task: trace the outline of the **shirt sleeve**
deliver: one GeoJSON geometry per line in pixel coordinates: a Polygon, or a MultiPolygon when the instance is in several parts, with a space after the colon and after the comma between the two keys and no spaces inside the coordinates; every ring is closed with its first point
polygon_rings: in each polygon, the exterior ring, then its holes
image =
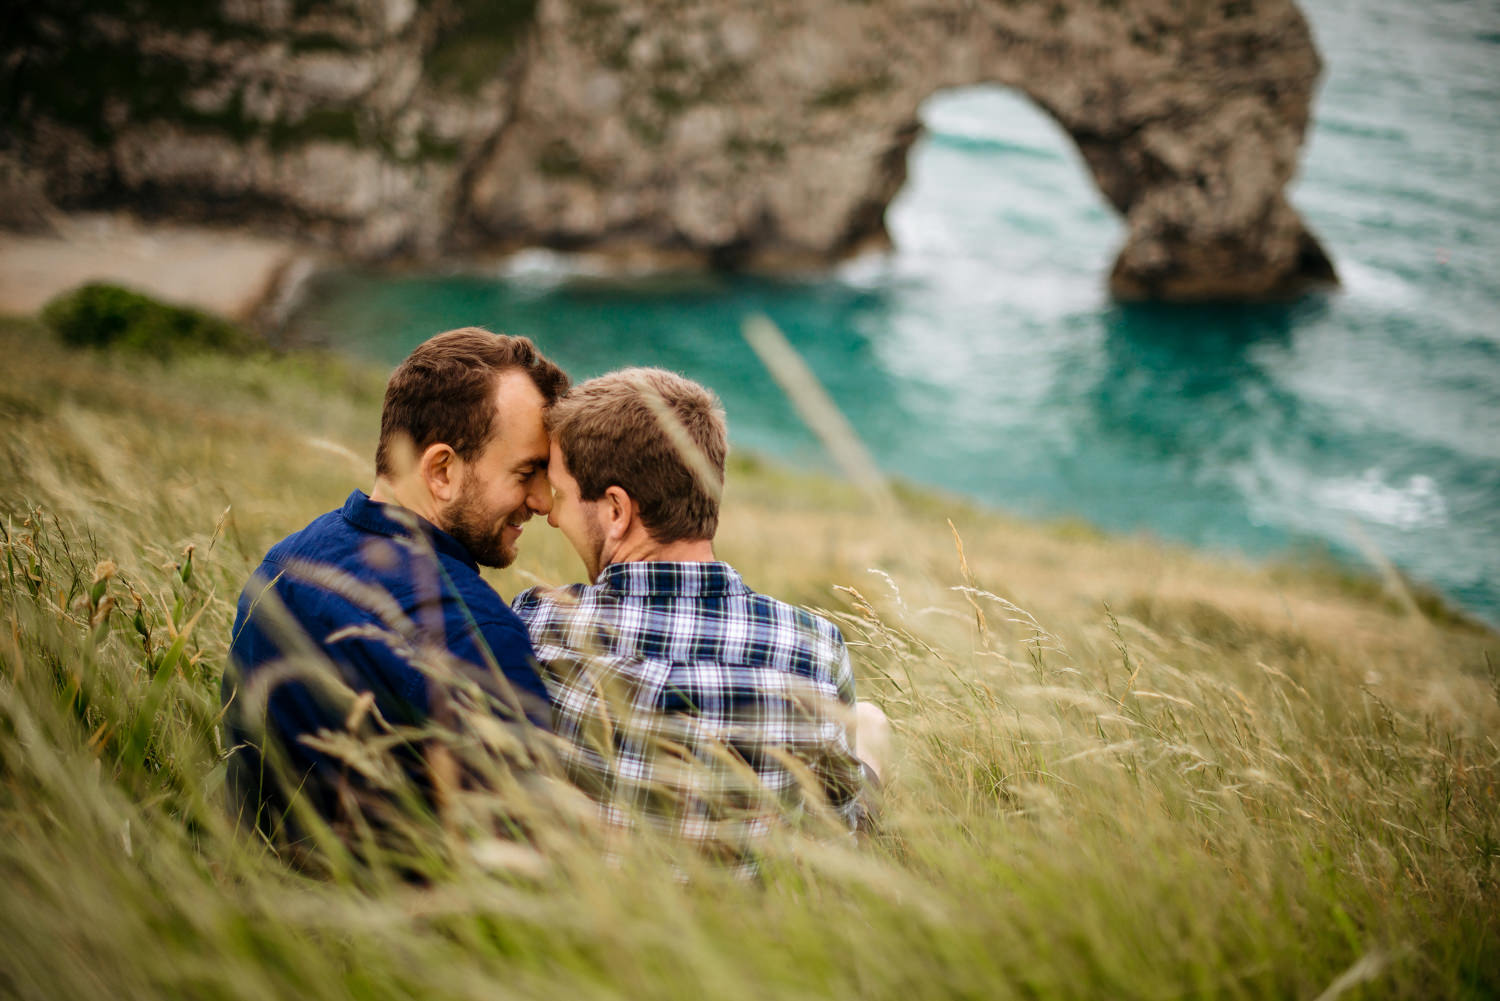
{"type": "Polygon", "coordinates": [[[848,649],[836,627],[830,626],[833,635],[829,639],[829,660],[833,665],[833,681],[840,705],[831,709],[841,708],[849,714],[847,720],[839,720],[836,725],[825,731],[828,735],[813,766],[814,771],[822,781],[825,794],[829,803],[852,831],[866,820],[868,802],[864,764],[857,757],[849,736],[856,699],[854,677],[848,649]]]}

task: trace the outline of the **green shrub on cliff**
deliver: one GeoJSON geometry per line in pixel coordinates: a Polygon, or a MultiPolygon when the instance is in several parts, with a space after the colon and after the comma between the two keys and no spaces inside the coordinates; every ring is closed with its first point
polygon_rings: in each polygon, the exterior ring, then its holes
{"type": "Polygon", "coordinates": [[[425,67],[432,80],[461,94],[473,95],[488,81],[495,77],[499,69],[524,37],[535,19],[537,0],[455,0],[447,6],[445,16],[425,60],[425,67]]]}
{"type": "Polygon", "coordinates": [[[221,351],[242,352],[248,349],[252,340],[244,330],[226,320],[198,310],[164,303],[134,291],[106,283],[89,283],[57,296],[42,309],[42,320],[69,346],[102,348],[115,347],[161,355],[192,351],[221,351]]]}

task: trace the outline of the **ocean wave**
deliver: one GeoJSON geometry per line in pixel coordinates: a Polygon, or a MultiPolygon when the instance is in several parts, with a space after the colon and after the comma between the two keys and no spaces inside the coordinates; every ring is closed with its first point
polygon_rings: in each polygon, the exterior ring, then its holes
{"type": "Polygon", "coordinates": [[[1404,142],[1408,140],[1408,133],[1402,129],[1331,115],[1322,115],[1315,119],[1315,129],[1329,134],[1364,139],[1386,140],[1404,142]]]}
{"type": "Polygon", "coordinates": [[[1055,147],[1049,148],[989,135],[929,130],[928,138],[932,144],[966,152],[1024,157],[1030,159],[1055,162],[1065,162],[1066,158],[1060,154],[1055,147]]]}
{"type": "Polygon", "coordinates": [[[902,276],[896,252],[881,250],[863,253],[842,262],[835,267],[833,274],[836,280],[849,287],[864,290],[871,290],[888,287],[899,282],[902,276]]]}
{"type": "Polygon", "coordinates": [[[1446,525],[1448,518],[1447,504],[1434,479],[1427,475],[1415,474],[1408,477],[1404,484],[1387,482],[1382,471],[1372,467],[1358,477],[1337,478],[1319,485],[1314,492],[1314,501],[1326,508],[1343,512],[1364,521],[1405,530],[1446,525]]]}
{"type": "Polygon", "coordinates": [[[1420,287],[1390,270],[1380,268],[1351,257],[1344,257],[1339,262],[1344,291],[1355,300],[1385,307],[1414,305],[1422,301],[1424,296],[1420,287]]]}
{"type": "Polygon", "coordinates": [[[1257,523],[1330,540],[1347,539],[1351,523],[1374,529],[1394,530],[1402,536],[1413,532],[1426,539],[1429,530],[1450,528],[1450,504],[1436,477],[1427,473],[1389,474],[1383,465],[1370,466],[1357,474],[1330,475],[1313,463],[1295,460],[1264,442],[1256,442],[1248,456],[1227,466],[1227,479],[1246,502],[1249,513],[1257,523]]]}
{"type": "Polygon", "coordinates": [[[497,276],[510,281],[529,285],[546,286],[562,285],[572,278],[597,275],[598,271],[583,257],[540,248],[519,250],[502,261],[497,269],[497,276]]]}

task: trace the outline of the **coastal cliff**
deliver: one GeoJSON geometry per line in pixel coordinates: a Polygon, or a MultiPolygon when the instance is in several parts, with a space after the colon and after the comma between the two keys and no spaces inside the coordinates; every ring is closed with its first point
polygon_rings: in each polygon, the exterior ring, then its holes
{"type": "Polygon", "coordinates": [[[1109,279],[1116,296],[1173,300],[1274,297],[1335,276],[1329,260],[1285,198],[1305,131],[1320,64],[1306,22],[1290,0],[1237,0],[1186,4],[1165,0],[894,0],[890,2],[522,0],[518,2],[379,0],[226,0],[208,7],[168,0],[119,0],[100,6],[70,0],[21,14],[2,69],[0,103],[8,124],[0,143],[0,225],[43,227],[56,211],[123,208],[149,218],[225,222],[313,241],[349,258],[434,260],[537,245],[728,268],[813,268],[888,242],[883,212],[902,185],[923,99],[943,88],[989,82],[1018,88],[1056,119],[1077,145],[1103,196],[1124,218],[1128,234],[1109,279]]]}

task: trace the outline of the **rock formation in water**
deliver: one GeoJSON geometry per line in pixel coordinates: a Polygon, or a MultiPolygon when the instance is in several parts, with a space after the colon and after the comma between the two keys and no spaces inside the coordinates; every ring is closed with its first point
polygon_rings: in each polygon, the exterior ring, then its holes
{"type": "Polygon", "coordinates": [[[1306,23],[1291,0],[449,0],[420,5],[413,0],[113,0],[102,5],[66,0],[26,8],[0,71],[6,128],[0,140],[0,223],[33,225],[55,209],[125,207],[142,214],[225,221],[312,238],[354,258],[432,258],[538,245],[752,268],[817,266],[887,242],[883,212],[902,184],[920,102],[939,89],[988,82],[1019,88],[1055,118],[1076,143],[1103,195],[1124,217],[1129,231],[1109,282],[1125,298],[1262,298],[1334,277],[1331,264],[1283,194],[1296,166],[1320,64],[1306,23]]]}

